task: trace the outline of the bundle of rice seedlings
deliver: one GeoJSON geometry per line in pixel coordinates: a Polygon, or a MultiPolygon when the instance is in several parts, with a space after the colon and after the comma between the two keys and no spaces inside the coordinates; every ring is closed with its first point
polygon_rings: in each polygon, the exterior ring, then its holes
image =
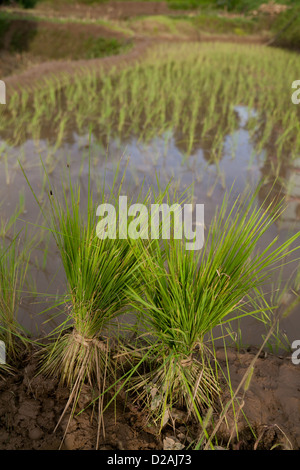
{"type": "Polygon", "coordinates": [[[211,224],[202,251],[186,251],[184,240],[152,240],[150,245],[139,243],[140,257],[145,260],[145,269],[140,270],[139,275],[143,280],[144,290],[143,295],[131,289],[132,305],[142,313],[144,320],[143,344],[138,344],[133,348],[132,356],[141,358],[144,353],[148,363],[134,380],[129,390],[138,392],[138,399],[143,400],[148,408],[148,416],[159,422],[162,427],[172,415],[172,407],[182,408],[199,419],[204,408],[215,406],[221,391],[217,364],[214,357],[213,348],[209,341],[213,328],[254,313],[257,300],[264,293],[258,287],[263,285],[270,273],[283,259],[296,248],[291,248],[291,244],[299,237],[299,233],[277,247],[275,238],[260,253],[256,248],[261,238],[282,212],[280,208],[270,206],[264,209],[255,205],[255,196],[244,199],[237,199],[229,211],[229,196],[225,197],[211,224]]]}
{"type": "MultiPolygon", "coordinates": [[[[60,255],[66,278],[67,290],[63,303],[65,307],[66,320],[51,333],[52,340],[43,351],[41,372],[59,377],[61,382],[69,386],[71,391],[62,418],[68,407],[72,404],[70,420],[74,413],[83,385],[88,384],[101,399],[98,400],[99,412],[99,429],[102,422],[103,398],[105,390],[115,379],[115,363],[111,354],[114,348],[114,340],[111,330],[112,323],[120,314],[124,314],[129,305],[128,288],[135,288],[138,281],[134,275],[138,262],[129,240],[120,238],[116,232],[116,239],[108,238],[100,239],[97,234],[97,205],[94,204],[92,192],[89,187],[86,211],[81,206],[80,189],[73,187],[70,181],[69,197],[64,189],[62,199],[51,190],[50,194],[52,230],[60,255]]],[[[117,219],[119,214],[118,199],[112,189],[107,198],[103,190],[100,203],[110,203],[115,207],[117,219]]]]}

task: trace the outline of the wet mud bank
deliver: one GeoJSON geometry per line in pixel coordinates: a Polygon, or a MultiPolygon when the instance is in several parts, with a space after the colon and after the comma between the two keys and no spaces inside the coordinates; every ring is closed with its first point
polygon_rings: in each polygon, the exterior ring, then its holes
{"type": "MultiPolygon", "coordinates": [[[[15,374],[2,376],[0,380],[0,449],[26,450],[89,450],[95,449],[97,438],[97,421],[89,404],[92,398],[92,391],[86,385],[81,395],[77,411],[86,410],[73,418],[64,438],[69,417],[68,412],[54,434],[54,430],[68,400],[69,389],[58,384],[58,379],[37,375],[37,360],[32,352],[24,358],[15,374]]],[[[276,449],[300,449],[300,424],[299,420],[300,400],[300,366],[293,365],[290,357],[278,357],[262,353],[256,361],[249,388],[238,393],[235,408],[237,419],[237,426],[234,422],[232,409],[227,412],[226,419],[221,424],[217,432],[219,446],[233,450],[276,449]]],[[[105,434],[101,433],[99,450],[133,450],[192,449],[200,435],[201,429],[198,423],[186,420],[186,413],[181,410],[174,410],[174,426],[166,425],[161,434],[155,426],[146,421],[144,411],[138,402],[126,400],[120,395],[115,406],[109,408],[104,414],[105,434]]],[[[232,387],[235,391],[257,351],[251,350],[238,352],[231,348],[227,353],[232,387]]],[[[223,367],[226,363],[224,350],[218,349],[217,358],[223,367]]],[[[223,389],[223,400],[230,399],[229,390],[223,389]]]]}

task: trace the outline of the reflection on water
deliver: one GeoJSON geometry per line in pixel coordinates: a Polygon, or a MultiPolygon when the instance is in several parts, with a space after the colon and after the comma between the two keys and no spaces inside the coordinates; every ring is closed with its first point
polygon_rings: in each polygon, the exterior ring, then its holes
{"type": "MultiPolygon", "coordinates": [[[[110,139],[105,146],[97,141],[97,135],[87,133],[82,135],[73,132],[71,138],[57,146],[44,139],[38,141],[28,140],[20,146],[13,147],[0,140],[0,171],[1,213],[2,217],[10,216],[18,203],[20,190],[24,192],[26,211],[21,217],[20,226],[25,222],[36,223],[39,212],[38,206],[27,184],[18,162],[19,160],[30,179],[30,183],[41,201],[46,200],[45,188],[47,187],[41,163],[43,161],[48,171],[53,188],[61,186],[61,175],[70,173],[72,181],[80,183],[83,198],[86,193],[90,161],[92,181],[95,190],[102,180],[107,166],[106,182],[112,182],[114,169],[121,159],[121,170],[128,164],[124,186],[128,195],[132,195],[140,189],[142,181],[145,180],[146,185],[155,184],[157,174],[162,185],[172,179],[182,191],[194,184],[194,202],[205,203],[205,222],[207,226],[217,206],[221,203],[225,189],[229,190],[234,185],[232,199],[248,187],[255,188],[260,181],[262,183],[258,196],[260,204],[266,196],[273,197],[280,194],[286,196],[287,210],[280,216],[280,223],[273,227],[263,239],[263,244],[278,235],[281,242],[287,237],[287,233],[300,228],[300,159],[290,162],[288,158],[283,163],[278,175],[278,167],[274,166],[267,150],[257,153],[246,127],[249,118],[255,115],[254,111],[248,112],[247,108],[238,105],[235,109],[239,120],[239,128],[224,139],[222,153],[219,159],[211,159],[209,147],[193,146],[189,156],[185,151],[185,146],[173,132],[169,130],[145,143],[133,136],[125,140],[115,137],[110,139]]],[[[33,261],[33,277],[37,279],[37,291],[49,295],[50,305],[37,299],[31,304],[32,298],[26,299],[23,308],[23,321],[34,333],[46,318],[36,315],[42,310],[50,306],[54,295],[63,293],[63,282],[64,278],[56,248],[50,237],[49,245],[44,239],[33,261]],[[41,266],[41,259],[46,248],[48,252],[46,267],[41,266]]],[[[260,342],[260,334],[257,324],[249,321],[245,333],[245,341],[260,342]]],[[[292,333],[299,324],[295,314],[286,320],[284,327],[292,333]]],[[[44,327],[47,332],[52,324],[44,327]]],[[[291,267],[287,274],[291,273],[291,267]]]]}

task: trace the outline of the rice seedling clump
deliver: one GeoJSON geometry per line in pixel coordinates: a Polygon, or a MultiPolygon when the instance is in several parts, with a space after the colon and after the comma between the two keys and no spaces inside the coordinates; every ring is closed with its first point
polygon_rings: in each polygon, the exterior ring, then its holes
{"type": "Polygon", "coordinates": [[[266,210],[255,205],[255,198],[250,196],[245,200],[237,198],[230,210],[228,206],[228,198],[225,198],[221,207],[217,212],[209,228],[204,248],[199,251],[186,251],[181,240],[171,239],[170,241],[154,240],[149,244],[140,243],[139,247],[145,268],[141,271],[144,287],[143,296],[131,289],[132,303],[141,313],[144,329],[136,346],[131,348],[132,357],[141,360],[144,353],[146,369],[133,378],[133,385],[131,390],[138,391],[138,399],[142,397],[148,410],[149,415],[164,426],[171,416],[173,407],[187,410],[187,416],[192,414],[200,420],[204,410],[210,407],[218,407],[221,390],[219,378],[220,371],[215,357],[213,339],[215,328],[228,324],[247,315],[255,315],[258,299],[264,296],[259,288],[288,253],[293,251],[291,245],[299,235],[295,235],[282,244],[276,245],[276,239],[270,242],[261,252],[257,251],[257,244],[280,214],[280,208],[271,206],[266,210]]]}

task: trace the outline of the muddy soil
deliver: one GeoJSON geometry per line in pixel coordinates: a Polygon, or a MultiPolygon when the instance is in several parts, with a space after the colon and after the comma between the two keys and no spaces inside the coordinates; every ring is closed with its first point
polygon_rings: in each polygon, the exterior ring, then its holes
{"type": "MultiPolygon", "coordinates": [[[[57,379],[36,375],[38,369],[35,354],[23,358],[23,366],[18,369],[14,375],[6,375],[0,379],[0,450],[58,450],[95,449],[97,438],[97,422],[92,417],[92,409],[88,409],[79,416],[75,416],[68,427],[70,414],[66,413],[59,427],[54,430],[65,407],[69,394],[68,388],[61,386],[57,379]],[[64,435],[66,428],[68,428],[68,432],[64,435]]],[[[160,439],[143,429],[141,412],[133,405],[126,405],[119,401],[116,407],[109,408],[105,414],[105,436],[101,435],[99,449],[106,450],[118,449],[139,450],[146,450],[160,447],[160,439]]],[[[77,411],[87,407],[92,396],[87,386],[81,394],[77,411]]]]}
{"type": "MultiPolygon", "coordinates": [[[[239,414],[239,421],[240,439],[233,445],[237,448],[251,446],[253,438],[242,414],[244,413],[252,427],[257,430],[258,439],[256,443],[257,448],[270,448],[281,443],[286,448],[300,449],[300,365],[294,365],[289,357],[269,355],[263,351],[255,363],[253,375],[248,389],[245,394],[242,387],[238,394],[242,408],[239,414]]],[[[256,352],[254,347],[249,350],[239,353],[234,350],[227,351],[232,389],[236,390],[252,360],[256,352]]],[[[221,364],[225,365],[224,351],[222,349],[217,352],[217,357],[221,364]]],[[[229,436],[229,430],[223,426],[223,436],[229,436]]]]}
{"type": "MultiPolygon", "coordinates": [[[[23,358],[22,366],[13,374],[0,378],[0,449],[23,450],[27,449],[52,450],[60,449],[69,450],[90,450],[95,449],[97,434],[97,421],[92,416],[92,409],[86,409],[91,397],[91,393],[87,385],[83,390],[77,411],[86,410],[78,416],[74,417],[62,442],[69,417],[67,413],[57,430],[53,432],[64,408],[69,395],[68,389],[59,385],[58,380],[37,375],[37,363],[35,354],[23,358]]],[[[219,445],[235,450],[250,449],[270,449],[275,446],[279,449],[300,449],[300,367],[292,364],[290,358],[281,358],[262,354],[256,363],[250,386],[245,394],[242,389],[238,395],[240,399],[241,409],[238,415],[238,437],[231,418],[231,411],[227,416],[227,424],[223,422],[218,432],[219,445]],[[256,439],[252,434],[249,424],[256,433],[256,439]]],[[[156,427],[146,422],[145,413],[140,405],[129,401],[125,401],[120,397],[116,406],[108,409],[105,413],[105,435],[101,434],[99,450],[132,450],[169,449],[170,443],[186,449],[197,440],[200,430],[196,423],[186,421],[186,413],[178,410],[174,426],[166,426],[160,436],[156,427]]],[[[232,383],[234,391],[257,351],[240,351],[230,350],[228,353],[232,383]]],[[[217,355],[220,362],[224,362],[224,350],[218,350],[217,355]]],[[[224,387],[223,403],[229,395],[224,387]]]]}

